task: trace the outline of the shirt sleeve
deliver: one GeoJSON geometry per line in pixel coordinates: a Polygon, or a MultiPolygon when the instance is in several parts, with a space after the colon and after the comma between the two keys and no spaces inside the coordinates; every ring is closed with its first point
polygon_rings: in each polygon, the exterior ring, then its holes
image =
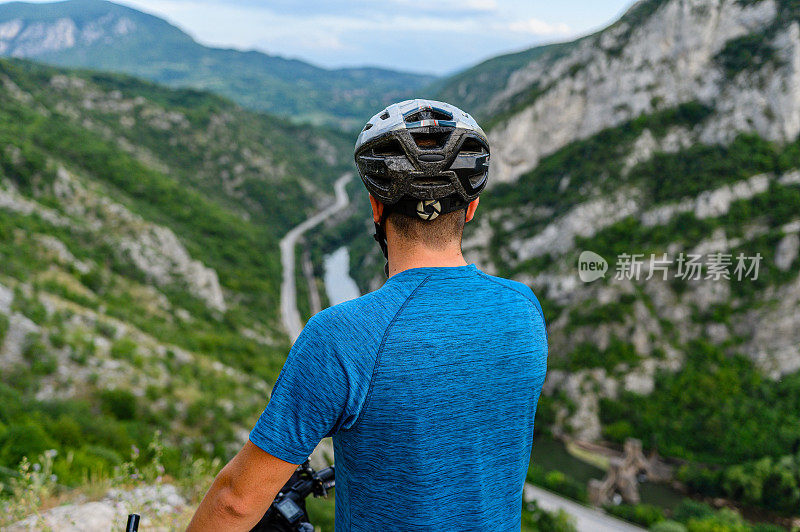
{"type": "Polygon", "coordinates": [[[290,463],[299,464],[305,461],[322,438],[331,436],[337,432],[346,418],[349,390],[347,371],[334,347],[334,342],[326,341],[326,331],[318,314],[311,318],[292,347],[276,382],[269,401],[249,436],[251,442],[273,456],[290,463]]]}

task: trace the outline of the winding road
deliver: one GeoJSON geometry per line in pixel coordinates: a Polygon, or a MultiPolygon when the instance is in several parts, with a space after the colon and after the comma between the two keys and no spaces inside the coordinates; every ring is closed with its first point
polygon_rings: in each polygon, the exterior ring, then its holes
{"type": "Polygon", "coordinates": [[[333,204],[320,211],[289,231],[280,242],[282,269],[281,302],[281,315],[282,321],[292,343],[296,340],[302,330],[303,326],[297,306],[297,299],[295,279],[295,247],[298,240],[305,232],[314,227],[335,213],[349,206],[349,198],[345,188],[354,175],[350,171],[341,176],[334,184],[335,200],[333,204]]]}
{"type": "MultiPolygon", "coordinates": [[[[345,187],[353,177],[353,173],[345,173],[335,183],[335,202],[290,230],[280,242],[282,264],[281,315],[284,326],[293,343],[298,337],[303,327],[297,306],[297,297],[295,279],[295,247],[298,240],[304,233],[335,213],[349,206],[349,197],[346,192],[345,187]]],[[[645,532],[640,528],[615,518],[600,511],[585,506],[530,484],[524,486],[524,500],[529,501],[535,499],[541,508],[548,511],[563,510],[573,517],[578,532],[645,532]]],[[[330,461],[332,461],[332,449],[325,439],[317,450],[330,453],[330,461]]]]}

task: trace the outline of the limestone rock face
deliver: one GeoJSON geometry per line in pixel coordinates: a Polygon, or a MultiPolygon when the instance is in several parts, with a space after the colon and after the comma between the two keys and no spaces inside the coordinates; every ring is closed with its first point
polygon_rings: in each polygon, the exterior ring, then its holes
{"type": "Polygon", "coordinates": [[[79,44],[87,45],[99,41],[111,39],[128,34],[135,30],[136,26],[135,22],[127,16],[106,16],[90,22],[79,27],[73,19],[64,17],[50,22],[28,22],[19,18],[0,23],[0,54],[16,57],[31,57],[69,49],[79,44]]]}
{"type": "Polygon", "coordinates": [[[0,348],[0,368],[9,369],[15,365],[23,362],[23,358],[22,354],[27,344],[29,336],[40,331],[40,327],[28,318],[19,313],[13,313],[8,318],[9,322],[9,326],[0,348]]]}
{"type": "Polygon", "coordinates": [[[99,194],[73,177],[63,168],[59,168],[53,190],[68,212],[74,216],[79,217],[91,226],[114,246],[122,257],[130,261],[159,285],[178,283],[185,284],[192,294],[202,300],[212,309],[223,312],[226,308],[224,297],[216,271],[193,259],[173,231],[168,228],[148,222],[122,205],[99,194]]]}
{"type": "MultiPolygon", "coordinates": [[[[783,286],[778,290],[771,290],[768,297],[776,302],[768,308],[754,309],[747,314],[745,319],[736,321],[734,328],[736,334],[740,334],[749,339],[745,345],[745,351],[763,371],[773,378],[779,378],[784,375],[800,370],[800,312],[800,275],[793,282],[783,286]]],[[[792,241],[793,234],[785,237],[792,241]]]]}
{"type": "Polygon", "coordinates": [[[637,212],[636,190],[628,190],[612,198],[600,197],[575,206],[568,213],[549,224],[540,232],[530,239],[522,240],[515,240],[510,243],[510,248],[517,252],[519,259],[524,260],[549,253],[563,253],[574,247],[574,240],[575,236],[591,237],[600,229],[637,212]]]}
{"type": "MultiPolygon", "coordinates": [[[[774,0],[765,0],[745,6],[735,0],[673,0],[664,3],[642,24],[631,28],[625,19],[600,33],[577,42],[564,56],[554,60],[546,54],[513,73],[503,89],[492,97],[487,107],[489,112],[500,109],[524,93],[540,93],[532,102],[490,131],[493,182],[511,181],[536,166],[541,158],[572,142],[645,113],[694,100],[716,105],[717,112],[700,136],[706,142],[724,142],[740,131],[755,131],[771,140],[792,140],[800,131],[800,32],[796,23],[777,36],[774,42],[782,67],[767,66],[751,80],[745,74],[730,82],[714,59],[729,40],[764,29],[777,14],[774,0]]],[[[642,151],[648,151],[643,139],[642,151]]]]}
{"type": "Polygon", "coordinates": [[[787,271],[791,266],[797,257],[800,250],[800,238],[796,232],[791,234],[788,234],[782,238],[777,247],[775,255],[775,264],[778,269],[782,271],[787,271]]]}

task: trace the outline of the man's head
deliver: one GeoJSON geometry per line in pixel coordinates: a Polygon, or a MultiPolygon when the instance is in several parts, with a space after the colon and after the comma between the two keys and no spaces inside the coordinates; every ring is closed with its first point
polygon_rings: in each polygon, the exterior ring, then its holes
{"type": "MultiPolygon", "coordinates": [[[[479,202],[478,197],[468,204],[466,208],[440,215],[431,220],[424,220],[418,217],[396,212],[391,212],[386,216],[385,221],[389,232],[406,247],[423,246],[431,250],[443,250],[453,247],[460,248],[465,223],[473,218],[479,202]]],[[[370,194],[374,223],[379,224],[384,213],[385,206],[377,200],[370,194]]]]}
{"type": "Polygon", "coordinates": [[[364,127],[357,140],[354,156],[361,178],[373,201],[376,231],[375,237],[388,259],[386,222],[401,241],[422,243],[431,249],[460,243],[464,223],[473,217],[474,208],[471,204],[486,186],[489,160],[489,147],[486,135],[472,117],[460,109],[446,103],[428,100],[408,100],[390,106],[373,117],[364,127]]]}

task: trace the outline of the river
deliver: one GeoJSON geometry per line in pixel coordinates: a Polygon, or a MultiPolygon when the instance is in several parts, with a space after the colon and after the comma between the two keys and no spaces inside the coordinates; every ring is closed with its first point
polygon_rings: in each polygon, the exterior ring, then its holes
{"type": "Polygon", "coordinates": [[[334,252],[324,257],[324,278],[325,290],[331,306],[359,297],[361,294],[356,282],[352,279],[349,273],[349,252],[348,248],[343,246],[339,248],[334,252]]]}

